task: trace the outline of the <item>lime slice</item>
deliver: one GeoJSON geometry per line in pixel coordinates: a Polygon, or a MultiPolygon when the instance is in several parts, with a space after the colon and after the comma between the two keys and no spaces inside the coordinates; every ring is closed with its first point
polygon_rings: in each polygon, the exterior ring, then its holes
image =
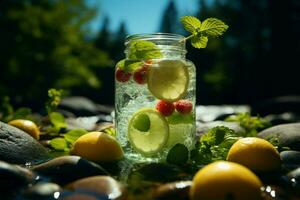
{"type": "Polygon", "coordinates": [[[135,150],[140,153],[146,156],[150,156],[159,152],[165,145],[168,139],[169,135],[169,129],[168,124],[165,118],[157,111],[153,109],[149,108],[145,108],[138,111],[134,114],[130,120],[128,128],[128,138],[130,143],[135,150]]]}
{"type": "Polygon", "coordinates": [[[189,75],[188,70],[186,66],[182,61],[176,60],[163,60],[153,64],[149,68],[147,82],[149,91],[158,99],[164,100],[169,102],[173,102],[178,100],[184,97],[187,91],[189,80],[189,75]]]}

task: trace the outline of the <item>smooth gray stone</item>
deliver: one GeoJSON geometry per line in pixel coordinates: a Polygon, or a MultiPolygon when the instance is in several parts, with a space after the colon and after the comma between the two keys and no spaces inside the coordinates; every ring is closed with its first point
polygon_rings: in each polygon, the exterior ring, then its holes
{"type": "Polygon", "coordinates": [[[39,174],[44,176],[48,178],[53,182],[60,184],[64,184],[83,178],[91,176],[102,175],[106,175],[108,174],[101,166],[97,164],[82,158],[78,156],[63,156],[51,160],[49,161],[32,167],[32,170],[39,174]]]}
{"type": "Polygon", "coordinates": [[[259,133],[258,132],[258,137],[260,137],[266,139],[274,138],[278,138],[280,145],[284,147],[288,147],[292,150],[300,150],[300,123],[291,123],[287,124],[283,124],[275,126],[272,127],[264,130],[259,133]]]}
{"type": "Polygon", "coordinates": [[[3,194],[3,196],[8,196],[18,191],[22,188],[26,186],[30,183],[34,181],[35,175],[29,170],[25,168],[20,167],[20,166],[7,163],[3,161],[0,161],[0,194],[3,194]]]}
{"type": "Polygon", "coordinates": [[[59,192],[62,190],[60,186],[54,183],[37,183],[23,192],[22,196],[26,198],[26,199],[35,200],[50,200],[55,199],[54,196],[56,196],[55,192],[59,192]]]}
{"type": "Polygon", "coordinates": [[[281,159],[283,163],[283,164],[287,164],[298,165],[300,166],[300,151],[295,151],[289,150],[287,151],[282,151],[280,154],[281,159]]]}
{"type": "Polygon", "coordinates": [[[48,150],[43,146],[36,140],[28,134],[17,128],[2,122],[0,122],[0,159],[7,162],[17,164],[21,164],[39,162],[43,160],[49,159],[48,150]]]}

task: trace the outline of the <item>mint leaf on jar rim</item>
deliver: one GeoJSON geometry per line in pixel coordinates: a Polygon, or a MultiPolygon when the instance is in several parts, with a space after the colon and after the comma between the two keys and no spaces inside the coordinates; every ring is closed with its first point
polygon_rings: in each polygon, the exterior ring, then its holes
{"type": "Polygon", "coordinates": [[[159,48],[155,43],[148,41],[140,40],[136,40],[138,41],[134,41],[129,44],[129,51],[128,55],[129,59],[138,60],[144,60],[153,59],[157,59],[162,57],[162,53],[161,53],[159,48]]]}

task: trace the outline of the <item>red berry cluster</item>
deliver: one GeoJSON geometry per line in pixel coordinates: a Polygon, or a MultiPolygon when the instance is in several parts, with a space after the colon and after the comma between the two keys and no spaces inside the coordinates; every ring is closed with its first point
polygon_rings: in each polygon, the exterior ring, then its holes
{"type": "MultiPolygon", "coordinates": [[[[134,81],[139,84],[145,84],[147,80],[147,73],[149,64],[151,64],[151,60],[147,61],[141,67],[134,71],[133,76],[134,81]]],[[[131,78],[132,74],[133,73],[127,72],[119,68],[117,68],[115,76],[116,76],[116,80],[120,82],[126,82],[131,78]]]]}
{"type": "Polygon", "coordinates": [[[160,99],[156,105],[156,109],[163,115],[166,116],[170,116],[174,111],[176,108],[177,112],[178,112],[182,114],[189,114],[192,110],[193,106],[191,101],[185,100],[180,100],[174,103],[168,102],[161,100],[160,99]]]}

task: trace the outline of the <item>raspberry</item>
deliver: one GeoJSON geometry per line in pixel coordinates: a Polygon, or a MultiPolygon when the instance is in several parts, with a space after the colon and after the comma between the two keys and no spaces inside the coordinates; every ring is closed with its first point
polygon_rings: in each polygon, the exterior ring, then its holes
{"type": "Polygon", "coordinates": [[[116,76],[116,80],[120,82],[127,82],[130,78],[132,74],[128,72],[126,72],[123,70],[119,68],[117,68],[115,76],[116,76]]]}
{"type": "Polygon", "coordinates": [[[167,102],[161,100],[156,104],[156,108],[162,115],[167,116],[171,115],[174,111],[175,107],[174,107],[173,103],[167,102]]]}
{"type": "Polygon", "coordinates": [[[147,66],[142,66],[142,67],[136,70],[133,75],[133,79],[139,84],[144,84],[146,83],[147,75],[147,66]]]}
{"type": "Polygon", "coordinates": [[[182,114],[189,114],[192,110],[193,106],[191,101],[185,100],[180,100],[176,102],[175,101],[174,105],[177,111],[182,114]]]}

